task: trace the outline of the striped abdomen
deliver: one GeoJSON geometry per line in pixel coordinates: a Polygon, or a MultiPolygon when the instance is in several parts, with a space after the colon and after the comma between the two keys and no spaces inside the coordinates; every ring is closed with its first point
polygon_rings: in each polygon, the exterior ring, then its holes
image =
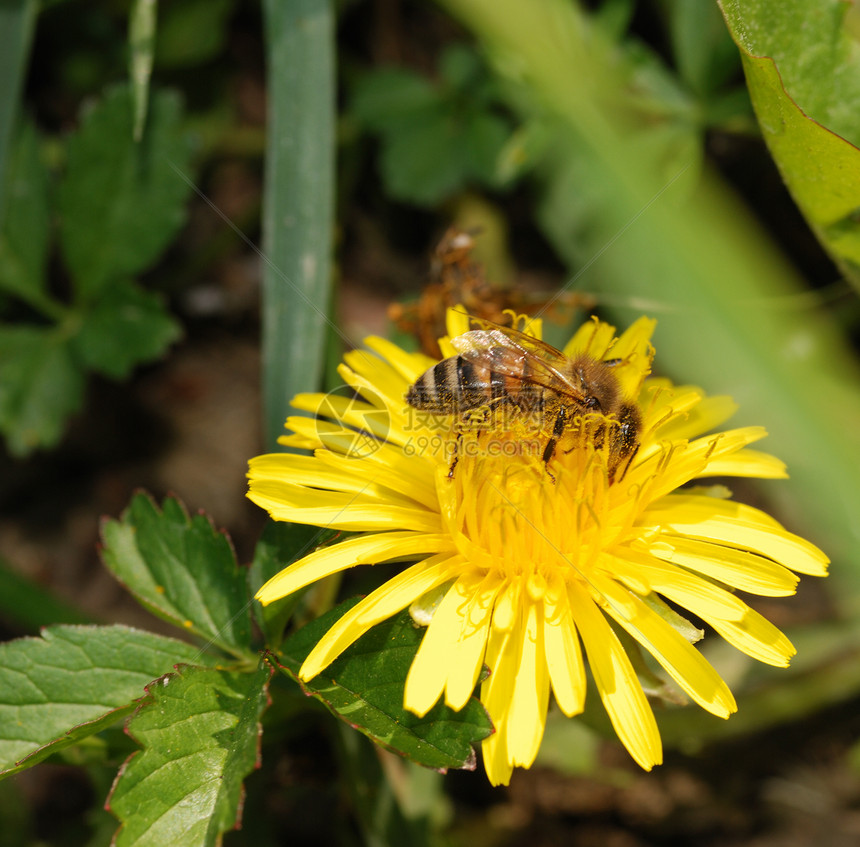
{"type": "MultiPolygon", "coordinates": [[[[407,395],[407,402],[415,408],[441,414],[457,414],[492,403],[509,402],[517,403],[524,391],[537,388],[532,384],[526,384],[523,377],[509,376],[497,370],[490,364],[472,362],[461,356],[453,356],[442,361],[426,371],[410,388],[407,395]]],[[[498,352],[493,351],[495,359],[507,356],[507,351],[497,347],[498,352]]],[[[519,370],[527,369],[527,363],[521,362],[519,370]]]]}

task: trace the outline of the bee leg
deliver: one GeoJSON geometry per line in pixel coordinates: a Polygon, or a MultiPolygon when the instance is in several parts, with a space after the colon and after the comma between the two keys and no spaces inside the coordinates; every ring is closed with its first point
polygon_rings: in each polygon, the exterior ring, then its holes
{"type": "Polygon", "coordinates": [[[463,432],[458,430],[456,437],[452,454],[452,458],[447,477],[449,479],[453,479],[454,471],[459,459],[459,447],[463,432]]]}
{"type": "Polygon", "coordinates": [[[633,447],[632,451],[617,458],[617,462],[609,474],[609,483],[620,482],[624,477],[639,449],[638,444],[633,447]]]}
{"type": "Polygon", "coordinates": [[[545,467],[546,472],[555,484],[555,477],[548,468],[549,461],[553,458],[559,438],[563,434],[566,423],[566,412],[563,405],[559,410],[554,426],[553,431],[547,443],[542,457],[545,467]]]}
{"type": "Polygon", "coordinates": [[[610,449],[610,457],[614,452],[614,460],[610,468],[609,481],[614,482],[623,479],[638,451],[639,447],[638,435],[641,424],[640,417],[637,409],[631,405],[627,405],[622,411],[619,417],[619,425],[615,440],[610,449]]]}

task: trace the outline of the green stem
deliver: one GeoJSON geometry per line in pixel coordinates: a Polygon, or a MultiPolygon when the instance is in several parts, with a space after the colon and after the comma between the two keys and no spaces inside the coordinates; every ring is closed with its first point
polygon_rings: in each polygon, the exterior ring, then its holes
{"type": "Polygon", "coordinates": [[[58,324],[66,322],[75,314],[76,310],[68,307],[43,292],[36,290],[19,290],[14,290],[14,296],[26,302],[31,308],[52,321],[58,324]]]}
{"type": "Polygon", "coordinates": [[[268,62],[268,130],[263,227],[264,274],[263,283],[263,377],[265,441],[273,449],[295,393],[319,389],[322,380],[331,283],[331,254],[334,211],[335,133],[334,15],[331,0],[266,0],[264,4],[268,62]]]}

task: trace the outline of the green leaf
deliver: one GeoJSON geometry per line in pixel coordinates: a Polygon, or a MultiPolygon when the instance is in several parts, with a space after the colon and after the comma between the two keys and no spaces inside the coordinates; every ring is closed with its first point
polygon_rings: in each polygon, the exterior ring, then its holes
{"type": "Polygon", "coordinates": [[[423,205],[432,205],[439,202],[465,184],[467,176],[463,146],[466,142],[465,136],[441,114],[434,116],[422,116],[423,120],[416,120],[406,129],[386,135],[380,154],[380,166],[387,190],[394,198],[423,205]]]}
{"type": "Polygon", "coordinates": [[[33,125],[28,122],[23,124],[13,146],[7,168],[4,193],[6,214],[2,216],[3,223],[0,229],[0,290],[21,296],[26,300],[41,298],[44,286],[45,266],[48,254],[49,224],[48,175],[40,154],[40,139],[33,125]]]}
{"type": "Polygon", "coordinates": [[[501,117],[488,113],[474,113],[469,119],[465,128],[462,151],[465,164],[465,170],[486,186],[498,186],[502,181],[500,177],[500,160],[502,152],[511,136],[509,125],[501,117]]]}
{"type": "Polygon", "coordinates": [[[123,280],[113,283],[105,289],[84,315],[82,324],[72,343],[76,353],[87,368],[116,379],[126,378],[137,363],[154,360],[163,353],[167,347],[181,335],[181,329],[175,320],[165,312],[161,297],[153,292],[147,292],[132,282],[123,280]]]}
{"type": "Polygon", "coordinates": [[[0,326],[0,429],[6,437],[9,451],[15,456],[24,456],[36,448],[53,446],[61,436],[66,418],[79,408],[83,393],[83,376],[73,360],[68,345],[55,330],[24,326],[16,327],[0,326]]]}
{"type": "MultiPolygon", "coordinates": [[[[363,636],[313,680],[303,684],[305,689],[320,700],[337,716],[381,745],[425,766],[438,769],[475,767],[474,745],[491,734],[492,725],[481,704],[474,698],[458,713],[439,702],[422,719],[403,708],[403,691],[407,674],[425,631],[416,627],[406,612],[394,618],[378,625],[363,636]]],[[[351,599],[302,629],[286,640],[278,656],[282,669],[295,679],[306,656],[332,624],[358,601],[351,599]]]]}
{"type": "Polygon", "coordinates": [[[188,145],[180,127],[181,114],[178,96],[162,91],[152,94],[149,117],[141,144],[133,141],[133,104],[129,87],[115,87],[83,117],[79,129],[68,141],[68,167],[58,193],[61,244],[80,299],[90,299],[114,278],[130,276],[148,267],[157,258],[184,221],[189,186],[183,175],[188,171],[188,145]]]}
{"type": "Polygon", "coordinates": [[[235,655],[246,656],[250,641],[250,617],[244,572],[237,565],[230,541],[224,533],[216,531],[207,516],[200,514],[190,518],[182,504],[174,498],[165,498],[161,511],[149,495],[138,493],[119,521],[107,520],[102,525],[103,557],[105,564],[145,607],[160,617],[235,655]]]}
{"type": "Polygon", "coordinates": [[[223,49],[229,28],[230,18],[235,10],[235,4],[230,0],[175,0],[162,6],[158,31],[156,61],[159,68],[186,68],[216,59],[223,49]],[[195,37],[189,37],[189,33],[193,33],[195,37]]]}
{"type": "Polygon", "coordinates": [[[770,57],[777,66],[787,93],[804,113],[854,143],[860,146],[860,118],[856,106],[860,98],[860,54],[854,21],[858,17],[854,4],[830,0],[721,0],[720,5],[733,38],[744,54],[770,57]]]}
{"type": "Polygon", "coordinates": [[[485,72],[473,51],[460,47],[446,49],[440,61],[440,69],[446,85],[437,87],[411,71],[385,69],[366,74],[356,87],[351,105],[352,113],[359,122],[381,136],[380,167],[388,191],[395,198],[423,205],[434,205],[472,181],[492,186],[500,184],[500,156],[511,134],[508,122],[488,108],[491,98],[485,72]]]}
{"type": "Polygon", "coordinates": [[[260,718],[268,702],[268,683],[272,670],[262,661],[254,673],[198,668],[182,668],[147,687],[149,697],[128,723],[127,731],[144,749],[132,755],[122,768],[108,800],[108,808],[123,822],[114,843],[119,847],[220,845],[222,833],[240,825],[244,778],[259,765],[260,718]]]}
{"type": "MultiPolygon", "coordinates": [[[[317,549],[339,534],[335,531],[302,524],[270,520],[266,525],[260,539],[255,548],[252,562],[248,572],[249,592],[252,596],[267,581],[295,561],[317,549]]],[[[305,593],[301,590],[264,606],[254,599],[253,604],[254,616],[268,646],[273,647],[279,645],[286,625],[305,593]]]]}
{"type": "Polygon", "coordinates": [[[738,71],[738,57],[715,4],[698,0],[664,0],[665,13],[668,17],[673,53],[681,81],[697,94],[703,97],[709,95],[721,86],[738,71]]]}
{"type": "Polygon", "coordinates": [[[354,116],[367,127],[378,132],[399,131],[406,128],[414,119],[435,113],[439,105],[440,97],[428,80],[409,70],[393,68],[383,68],[366,74],[358,81],[351,102],[351,110],[354,116]]]}
{"type": "Polygon", "coordinates": [[[41,637],[24,638],[0,645],[0,774],[8,775],[30,767],[53,753],[98,732],[131,712],[147,684],[179,663],[205,660],[197,649],[183,642],[122,626],[56,626],[44,630],[41,637]]]}
{"type": "Polygon", "coordinates": [[[486,73],[485,68],[472,47],[455,43],[445,48],[439,57],[438,68],[441,77],[450,87],[464,91],[469,91],[470,97],[479,98],[482,93],[481,84],[485,82],[486,73]]]}
{"type": "Polygon", "coordinates": [[[728,25],[741,52],[749,90],[764,138],[788,188],[819,240],[855,285],[860,285],[860,150],[860,115],[856,106],[860,99],[860,54],[856,39],[844,22],[852,6],[839,0],[759,0],[753,3],[724,0],[721,4],[728,25]]]}

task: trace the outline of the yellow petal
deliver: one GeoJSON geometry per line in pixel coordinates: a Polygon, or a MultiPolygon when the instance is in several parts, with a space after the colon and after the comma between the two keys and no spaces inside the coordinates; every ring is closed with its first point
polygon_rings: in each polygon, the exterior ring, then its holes
{"type": "MultiPolygon", "coordinates": [[[[437,512],[439,507],[435,486],[435,477],[430,464],[411,460],[403,455],[400,450],[378,451],[369,457],[356,460],[327,451],[320,451],[312,459],[331,471],[339,481],[331,487],[349,491],[345,486],[354,486],[361,480],[366,485],[369,480],[376,484],[375,492],[394,491],[400,496],[437,512]]],[[[355,490],[365,490],[356,486],[355,490]]]]}
{"type": "Polygon", "coordinates": [[[653,656],[682,689],[697,703],[711,713],[726,719],[737,707],[732,693],[716,671],[692,645],[674,628],[646,605],[612,580],[596,574],[592,578],[592,587],[607,600],[606,612],[653,656]],[[632,615],[625,601],[633,599],[632,615]],[[625,611],[619,614],[615,611],[623,607],[625,611]]]}
{"type": "Polygon", "coordinates": [[[468,314],[463,306],[456,306],[446,310],[446,324],[448,339],[457,337],[472,329],[470,318],[468,314]]]}
{"type": "Polygon", "coordinates": [[[544,733],[549,693],[549,678],[544,651],[542,609],[540,604],[529,603],[522,630],[518,664],[514,677],[514,689],[508,721],[508,751],[510,762],[515,766],[530,767],[536,757],[544,733]]]}
{"type": "Polygon", "coordinates": [[[452,563],[459,560],[446,554],[440,554],[410,567],[382,585],[346,613],[335,623],[315,646],[302,665],[299,675],[302,680],[307,681],[313,678],[370,628],[405,608],[418,597],[450,578],[452,563]]]}
{"type": "Polygon", "coordinates": [[[500,593],[495,606],[492,622],[493,630],[508,631],[519,621],[517,617],[520,607],[520,599],[522,595],[521,586],[518,580],[510,580],[500,593]]]}
{"type": "Polygon", "coordinates": [[[364,416],[372,412],[380,412],[380,406],[362,401],[355,398],[338,395],[331,393],[299,393],[293,398],[290,405],[299,410],[308,412],[316,416],[327,418],[333,420],[341,420],[354,426],[363,421],[364,416]]]}
{"type": "Polygon", "coordinates": [[[552,687],[556,701],[563,713],[569,717],[582,712],[584,708],[586,691],[586,674],[579,639],[563,585],[554,583],[545,596],[544,631],[544,641],[546,657],[552,687]]]}
{"type": "Polygon", "coordinates": [[[742,620],[749,607],[739,598],[708,580],[663,561],[629,549],[622,557],[608,558],[606,567],[607,575],[617,578],[638,594],[645,594],[647,589],[661,594],[702,617],[706,613],[724,620],[742,620]]]}
{"type": "Polygon", "coordinates": [[[277,443],[287,447],[313,451],[322,447],[321,441],[316,437],[311,438],[293,433],[289,435],[278,436],[277,443]]]}
{"type": "Polygon", "coordinates": [[[684,572],[667,563],[658,563],[646,556],[637,557],[634,552],[628,555],[635,565],[618,560],[615,568],[616,574],[622,582],[627,582],[624,572],[627,568],[639,578],[647,581],[653,590],[697,615],[712,626],[721,636],[744,652],[763,662],[779,666],[786,666],[795,649],[782,632],[732,594],[702,579],[684,572]]]}
{"type": "Polygon", "coordinates": [[[338,367],[338,373],[349,386],[357,388],[359,380],[372,387],[367,397],[372,402],[381,395],[392,400],[405,397],[409,382],[392,365],[366,350],[359,349],[347,352],[343,358],[345,362],[338,367]]]}
{"type": "Polygon", "coordinates": [[[316,551],[296,561],[270,579],[256,594],[256,598],[265,605],[339,571],[358,565],[370,565],[395,559],[433,554],[453,550],[451,538],[446,534],[432,534],[395,531],[378,533],[351,538],[316,551]]]}
{"type": "Polygon", "coordinates": [[[660,526],[677,534],[715,541],[727,546],[750,550],[770,558],[800,573],[822,576],[826,575],[829,560],[819,549],[809,542],[789,532],[764,512],[735,502],[694,495],[669,495],[656,502],[645,511],[641,518],[641,525],[660,526]]]}
{"type": "MultiPolygon", "coordinates": [[[[283,485],[289,488],[287,496],[292,497],[297,485],[324,491],[355,492],[366,497],[373,496],[386,503],[394,503],[413,508],[417,500],[424,506],[426,498],[425,488],[410,484],[408,476],[396,474],[374,462],[361,459],[351,459],[324,451],[318,457],[284,453],[267,454],[250,459],[248,475],[252,491],[262,483],[269,485],[283,485]],[[410,495],[425,496],[422,500],[410,495]]],[[[418,478],[413,468],[412,476],[418,478]]]]}
{"type": "Polygon", "coordinates": [[[649,546],[648,550],[653,556],[708,576],[734,588],[762,596],[789,596],[794,594],[799,579],[794,573],[773,561],[753,553],[702,540],[673,536],[670,543],[662,537],[649,546]]]}
{"type": "Polygon", "coordinates": [[[445,696],[446,705],[458,711],[465,706],[472,694],[480,674],[486,647],[495,599],[502,584],[501,580],[496,576],[490,574],[475,591],[464,616],[463,629],[455,652],[451,657],[445,696]]]}
{"type": "MultiPolygon", "coordinates": [[[[287,438],[300,438],[309,441],[314,441],[316,444],[321,445],[321,435],[318,428],[316,419],[305,416],[289,416],[285,422],[285,427],[294,434],[287,438]]],[[[283,437],[278,440],[283,441],[283,437]]]]}
{"type": "Polygon", "coordinates": [[[435,704],[445,689],[451,667],[451,658],[462,631],[471,593],[475,587],[474,577],[469,574],[460,577],[455,584],[451,586],[435,612],[407,675],[404,693],[404,706],[422,718],[435,704]]]}
{"type": "MultiPolygon", "coordinates": [[[[725,456],[730,456],[741,450],[748,444],[765,437],[766,431],[761,427],[745,427],[706,437],[689,442],[673,444],[664,458],[659,454],[654,454],[653,459],[660,462],[660,470],[652,479],[648,495],[653,500],[663,497],[693,479],[707,474],[710,464],[725,456]]],[[[637,472],[642,475],[644,468],[645,456],[637,461],[637,472]]]]}
{"type": "Polygon", "coordinates": [[[436,360],[419,353],[409,353],[387,339],[373,336],[367,338],[364,343],[392,366],[407,384],[413,383],[430,367],[436,364],[436,360]]]}
{"type": "Polygon", "coordinates": [[[579,584],[571,583],[569,587],[570,607],[582,637],[596,686],[615,731],[636,762],[647,771],[662,761],[662,745],[654,716],[631,664],[617,637],[585,589],[579,584]]]}
{"type": "Polygon", "coordinates": [[[731,417],[737,409],[737,404],[728,396],[706,397],[701,389],[691,386],[674,386],[666,380],[648,379],[644,388],[645,403],[644,430],[654,429],[648,436],[656,440],[681,440],[693,438],[711,431],[731,417]]]}
{"type": "Polygon", "coordinates": [[[322,490],[293,485],[280,481],[259,480],[247,495],[250,500],[268,511],[273,519],[322,526],[327,528],[360,531],[385,530],[393,526],[418,532],[437,533],[442,529],[439,514],[422,508],[388,504],[386,501],[361,493],[322,490]]]}
{"type": "Polygon", "coordinates": [[[751,449],[743,449],[731,455],[721,456],[709,461],[705,469],[699,476],[730,476],[769,479],[787,478],[788,474],[784,462],[769,454],[751,449]]]}
{"type": "Polygon", "coordinates": [[[491,670],[489,677],[481,686],[481,700],[495,726],[495,733],[483,742],[482,747],[487,775],[492,785],[505,784],[510,780],[513,766],[508,747],[510,723],[509,716],[516,678],[516,672],[522,635],[521,626],[517,624],[504,631],[490,628],[487,649],[487,663],[491,670]]]}
{"type": "Polygon", "coordinates": [[[785,634],[754,610],[748,609],[747,614],[739,621],[725,621],[703,617],[725,640],[743,652],[760,661],[778,667],[787,667],[791,658],[797,652],[785,634]]]}
{"type": "Polygon", "coordinates": [[[615,337],[615,327],[593,318],[591,320],[581,325],[563,349],[565,355],[572,357],[578,354],[586,354],[591,357],[600,360],[604,359],[615,337]]]}
{"type": "Polygon", "coordinates": [[[645,317],[641,317],[627,328],[612,346],[606,355],[621,360],[614,371],[624,397],[634,399],[638,396],[645,378],[650,372],[654,351],[650,341],[656,326],[656,321],[645,317]]]}

